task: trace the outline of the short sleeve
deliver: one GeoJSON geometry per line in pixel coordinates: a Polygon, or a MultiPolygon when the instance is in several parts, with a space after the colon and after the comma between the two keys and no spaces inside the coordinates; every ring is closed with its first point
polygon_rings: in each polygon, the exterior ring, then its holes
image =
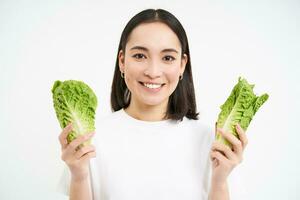
{"type": "Polygon", "coordinates": [[[71,175],[69,170],[66,165],[65,167],[64,165],[64,167],[58,182],[57,185],[57,189],[56,191],[61,194],[63,194],[67,196],[69,196],[70,183],[71,179],[71,175]]]}
{"type": "Polygon", "coordinates": [[[205,128],[207,129],[206,132],[207,136],[206,141],[207,146],[206,151],[206,165],[205,165],[203,177],[204,177],[203,183],[204,197],[203,199],[208,199],[209,192],[211,187],[211,177],[212,169],[211,171],[212,164],[210,158],[210,151],[212,144],[214,140],[214,132],[213,128],[208,126],[208,127],[205,128]]]}

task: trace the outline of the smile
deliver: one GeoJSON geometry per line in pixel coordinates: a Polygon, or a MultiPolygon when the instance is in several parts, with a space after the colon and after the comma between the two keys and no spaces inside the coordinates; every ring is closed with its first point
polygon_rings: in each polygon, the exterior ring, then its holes
{"type": "Polygon", "coordinates": [[[140,84],[150,89],[156,89],[160,88],[165,85],[165,83],[161,84],[155,83],[156,84],[152,83],[149,83],[139,82],[140,84]]]}

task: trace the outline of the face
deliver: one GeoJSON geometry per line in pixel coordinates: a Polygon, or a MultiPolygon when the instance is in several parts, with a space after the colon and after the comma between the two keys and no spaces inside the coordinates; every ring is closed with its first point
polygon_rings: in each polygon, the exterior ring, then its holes
{"type": "Polygon", "coordinates": [[[182,55],[180,42],[176,34],[165,24],[158,22],[151,23],[147,23],[141,24],[134,29],[133,30],[130,35],[126,45],[125,56],[121,49],[119,53],[119,63],[120,71],[124,73],[125,82],[131,93],[131,103],[149,106],[166,106],[170,95],[174,92],[179,81],[179,77],[184,71],[187,60],[187,55],[182,55]]]}

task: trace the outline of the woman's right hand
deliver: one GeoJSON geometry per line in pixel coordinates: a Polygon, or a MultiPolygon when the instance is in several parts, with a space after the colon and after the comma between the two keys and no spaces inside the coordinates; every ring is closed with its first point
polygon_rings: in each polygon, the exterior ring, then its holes
{"type": "Polygon", "coordinates": [[[87,141],[93,137],[94,133],[94,132],[83,135],[78,137],[74,140],[68,144],[67,139],[67,137],[69,133],[72,129],[72,124],[69,124],[69,125],[65,127],[59,136],[59,140],[61,145],[62,152],[61,159],[67,164],[69,168],[71,173],[72,179],[77,181],[86,180],[88,176],[89,172],[89,160],[94,157],[96,157],[96,153],[94,145],[79,146],[83,143],[87,141]]]}

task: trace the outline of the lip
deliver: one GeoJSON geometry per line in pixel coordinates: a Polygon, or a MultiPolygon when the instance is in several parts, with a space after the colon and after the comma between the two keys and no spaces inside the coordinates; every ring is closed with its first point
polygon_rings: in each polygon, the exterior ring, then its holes
{"type": "Polygon", "coordinates": [[[139,81],[139,83],[144,84],[151,84],[160,85],[164,85],[165,83],[149,82],[145,82],[139,81]]]}
{"type": "Polygon", "coordinates": [[[150,82],[139,82],[142,88],[146,91],[152,93],[157,93],[164,87],[165,83],[161,84],[162,83],[150,83],[151,84],[155,84],[162,85],[158,88],[149,88],[143,85],[145,84],[142,83],[148,83],[150,82]]]}

